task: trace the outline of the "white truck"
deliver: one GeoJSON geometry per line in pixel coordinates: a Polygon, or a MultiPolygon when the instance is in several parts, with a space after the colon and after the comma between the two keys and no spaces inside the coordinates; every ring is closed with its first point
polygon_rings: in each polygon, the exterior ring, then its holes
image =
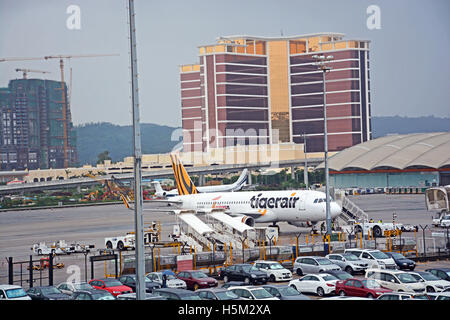
{"type": "Polygon", "coordinates": [[[405,229],[401,223],[393,223],[373,222],[369,222],[365,221],[361,222],[358,222],[354,220],[349,220],[347,225],[342,225],[341,227],[342,231],[351,234],[356,234],[361,232],[365,235],[369,234],[374,236],[375,237],[380,237],[384,235],[386,231],[395,231],[396,229],[401,230],[405,229]]]}
{"type": "MultiPolygon", "coordinates": [[[[130,249],[135,250],[135,236],[134,232],[129,232],[124,236],[108,237],[104,238],[105,248],[109,249],[113,249],[124,250],[130,249]]],[[[150,243],[159,242],[159,233],[155,223],[152,223],[152,225],[150,228],[144,229],[144,245],[148,245],[150,243]]]]}
{"type": "Polygon", "coordinates": [[[63,240],[60,240],[50,245],[48,245],[44,242],[36,243],[32,245],[31,249],[35,254],[42,255],[46,255],[53,254],[51,255],[66,254],[70,254],[74,248],[70,246],[63,240]]]}
{"type": "Polygon", "coordinates": [[[432,221],[433,226],[438,227],[445,228],[449,228],[450,226],[450,214],[448,213],[442,214],[444,213],[439,213],[432,221]]]}

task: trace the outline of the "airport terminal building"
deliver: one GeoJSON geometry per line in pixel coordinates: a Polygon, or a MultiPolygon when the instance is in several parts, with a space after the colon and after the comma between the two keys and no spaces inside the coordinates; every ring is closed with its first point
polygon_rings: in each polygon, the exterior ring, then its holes
{"type": "MultiPolygon", "coordinates": [[[[423,133],[400,135],[389,135],[359,144],[338,153],[329,158],[330,184],[337,188],[369,188],[416,187],[420,188],[450,184],[450,159],[449,155],[450,145],[450,132],[438,132],[436,133],[423,133]]],[[[316,169],[324,168],[323,162],[316,169]]]]}
{"type": "Polygon", "coordinates": [[[306,152],[323,152],[324,141],[323,88],[322,72],[315,64],[315,55],[333,56],[328,65],[333,69],[326,76],[327,122],[329,151],[339,151],[371,139],[369,40],[345,39],[342,33],[318,33],[288,37],[260,37],[244,35],[219,37],[214,44],[199,46],[199,63],[180,66],[182,127],[183,131],[183,148],[185,152],[206,152],[212,149],[245,145],[302,144],[307,139],[306,152]]]}

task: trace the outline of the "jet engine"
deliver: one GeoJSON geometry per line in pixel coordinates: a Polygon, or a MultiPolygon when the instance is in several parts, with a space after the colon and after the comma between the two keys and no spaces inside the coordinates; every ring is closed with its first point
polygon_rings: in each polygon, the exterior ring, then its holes
{"type": "Polygon", "coordinates": [[[237,216],[233,217],[234,220],[245,224],[251,227],[254,227],[255,223],[255,222],[254,218],[244,215],[239,215],[241,216],[237,216]]]}

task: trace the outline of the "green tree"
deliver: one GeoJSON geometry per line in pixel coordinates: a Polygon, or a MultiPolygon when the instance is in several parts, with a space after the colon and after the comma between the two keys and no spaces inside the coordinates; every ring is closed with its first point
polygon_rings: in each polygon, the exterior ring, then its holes
{"type": "Polygon", "coordinates": [[[109,155],[109,151],[104,151],[99,154],[98,153],[97,159],[98,157],[97,164],[103,164],[105,160],[111,160],[111,157],[109,155]]]}

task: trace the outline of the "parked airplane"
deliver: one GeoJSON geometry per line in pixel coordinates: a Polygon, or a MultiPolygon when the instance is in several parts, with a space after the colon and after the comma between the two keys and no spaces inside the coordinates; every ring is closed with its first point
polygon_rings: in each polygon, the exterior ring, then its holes
{"type": "MultiPolygon", "coordinates": [[[[170,154],[179,196],[174,196],[169,200],[158,200],[156,201],[174,205],[177,209],[162,209],[178,213],[182,211],[194,211],[198,213],[210,213],[218,211],[224,212],[246,224],[253,227],[255,223],[271,223],[275,226],[277,222],[286,222],[297,227],[310,227],[321,221],[326,220],[326,196],[323,192],[311,190],[254,191],[232,192],[222,192],[200,193],[193,183],[177,156],[170,154]]],[[[330,202],[330,212],[332,219],[341,214],[341,207],[334,201],[330,202]]],[[[162,211],[157,209],[147,209],[151,211],[162,211]]],[[[124,197],[125,205],[130,208],[124,197]]]]}
{"type": "MultiPolygon", "coordinates": [[[[200,193],[221,192],[232,192],[241,190],[247,180],[247,176],[248,170],[244,169],[238,179],[234,183],[225,185],[206,186],[200,187],[196,187],[200,193]]],[[[169,191],[163,190],[159,181],[153,181],[152,183],[155,188],[155,196],[162,197],[166,198],[176,196],[178,195],[178,188],[169,191]]]]}

